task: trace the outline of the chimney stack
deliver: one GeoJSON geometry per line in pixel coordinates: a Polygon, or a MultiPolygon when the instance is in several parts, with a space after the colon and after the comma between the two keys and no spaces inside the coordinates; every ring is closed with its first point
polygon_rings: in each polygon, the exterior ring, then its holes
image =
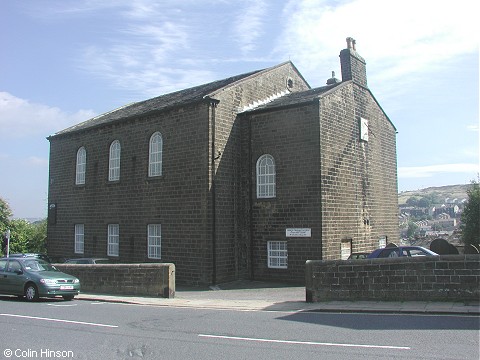
{"type": "Polygon", "coordinates": [[[332,71],[332,77],[327,80],[326,84],[329,85],[335,84],[340,82],[340,80],[335,77],[335,73],[336,72],[332,71]]]}
{"type": "Polygon", "coordinates": [[[347,48],[342,50],[340,53],[340,57],[342,77],[342,81],[352,80],[360,86],[367,87],[366,67],[366,63],[364,59],[357,53],[356,48],[356,40],[350,37],[346,38],[347,48]]]}

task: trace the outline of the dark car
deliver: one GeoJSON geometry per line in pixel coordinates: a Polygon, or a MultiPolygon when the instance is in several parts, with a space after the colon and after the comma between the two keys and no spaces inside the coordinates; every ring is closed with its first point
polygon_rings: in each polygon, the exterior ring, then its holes
{"type": "Polygon", "coordinates": [[[43,260],[32,257],[0,258],[0,294],[23,296],[29,301],[36,301],[40,297],[50,297],[61,296],[66,300],[71,300],[80,292],[80,281],[75,277],[61,272],[51,264],[43,260]]]}
{"type": "Polygon", "coordinates": [[[72,258],[74,259],[69,259],[65,261],[65,264],[106,264],[110,263],[110,260],[107,258],[72,258]]]}
{"type": "Polygon", "coordinates": [[[389,247],[377,249],[372,252],[367,258],[371,259],[372,258],[382,258],[403,257],[407,257],[430,256],[438,256],[438,254],[432,251],[422,247],[418,246],[401,246],[397,247],[389,247]]]}
{"type": "Polygon", "coordinates": [[[367,258],[367,256],[371,253],[367,252],[355,252],[349,255],[348,260],[357,259],[363,259],[367,258]]]}
{"type": "Polygon", "coordinates": [[[9,254],[9,257],[16,258],[34,258],[41,259],[47,262],[51,263],[51,259],[45,254],[33,253],[15,253],[13,254],[9,254]]]}

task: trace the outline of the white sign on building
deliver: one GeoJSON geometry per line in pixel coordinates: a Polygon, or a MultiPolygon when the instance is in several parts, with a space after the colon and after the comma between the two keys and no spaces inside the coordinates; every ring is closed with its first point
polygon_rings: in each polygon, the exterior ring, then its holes
{"type": "Polygon", "coordinates": [[[311,237],[311,228],[287,228],[286,231],[286,237],[311,237]]]}

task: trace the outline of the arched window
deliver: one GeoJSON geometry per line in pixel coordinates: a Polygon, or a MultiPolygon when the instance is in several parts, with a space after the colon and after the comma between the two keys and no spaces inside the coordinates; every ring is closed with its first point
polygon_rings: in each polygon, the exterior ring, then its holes
{"type": "Polygon", "coordinates": [[[120,180],[120,168],[121,148],[120,141],[116,140],[114,141],[113,141],[110,147],[109,156],[109,181],[116,181],[120,180]]]}
{"type": "Polygon", "coordinates": [[[78,186],[79,185],[85,184],[86,166],[86,151],[84,147],[82,147],[77,151],[76,166],[76,178],[75,182],[78,186]]]}
{"type": "Polygon", "coordinates": [[[149,177],[160,176],[162,175],[162,153],[163,143],[162,136],[158,131],[151,136],[149,144],[149,177]]]}
{"type": "Polygon", "coordinates": [[[275,162],[273,157],[269,154],[265,154],[260,157],[257,162],[256,167],[257,191],[257,198],[274,198],[276,195],[276,177],[275,162]]]}

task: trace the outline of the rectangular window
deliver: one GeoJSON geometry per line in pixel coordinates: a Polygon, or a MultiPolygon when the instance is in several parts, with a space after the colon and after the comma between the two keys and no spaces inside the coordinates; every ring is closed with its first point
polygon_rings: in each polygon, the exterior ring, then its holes
{"type": "Polygon", "coordinates": [[[83,254],[84,252],[84,224],[75,224],[75,241],[74,248],[75,246],[74,252],[77,254],[83,254]]]}
{"type": "Polygon", "coordinates": [[[287,241],[270,241],[267,243],[268,261],[268,267],[270,268],[287,269],[288,261],[287,241]]]}
{"type": "Polygon", "coordinates": [[[149,224],[148,227],[148,258],[153,259],[161,259],[161,225],[159,224],[149,224]]]}
{"type": "Polygon", "coordinates": [[[382,236],[384,237],[380,237],[378,247],[381,248],[385,248],[387,244],[387,236],[382,236]]]}
{"type": "Polygon", "coordinates": [[[360,118],[360,140],[363,141],[368,142],[369,138],[369,129],[368,120],[363,118],[360,118]]]}
{"type": "Polygon", "coordinates": [[[119,256],[119,225],[117,224],[109,224],[108,227],[108,240],[107,255],[110,256],[119,256]]]}
{"type": "Polygon", "coordinates": [[[352,252],[352,240],[350,239],[343,239],[341,243],[341,260],[347,260],[351,254],[352,252]]]}

